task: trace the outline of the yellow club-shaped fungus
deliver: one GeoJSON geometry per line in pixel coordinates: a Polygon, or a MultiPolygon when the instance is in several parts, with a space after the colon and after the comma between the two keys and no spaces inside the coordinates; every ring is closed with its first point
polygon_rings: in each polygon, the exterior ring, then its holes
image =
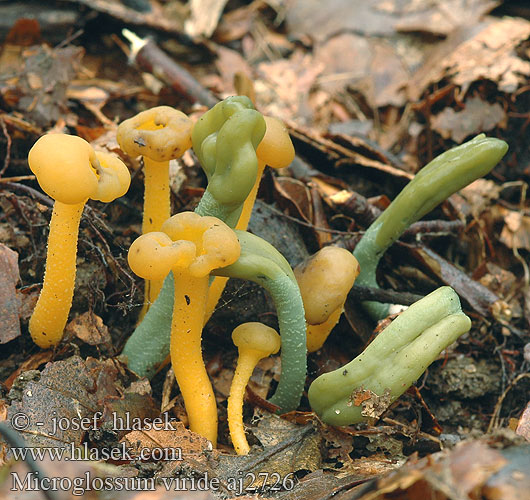
{"type": "Polygon", "coordinates": [[[240,245],[235,232],[220,220],[214,217],[203,217],[193,212],[184,212],[172,216],[161,226],[161,231],[144,234],[134,241],[129,250],[128,258],[131,268],[136,274],[145,279],[159,279],[173,271],[175,287],[170,346],[171,363],[184,400],[191,430],[210,440],[215,447],[217,438],[217,411],[214,393],[203,362],[201,347],[201,338],[207,297],[210,272],[214,269],[226,266],[235,262],[240,254],[240,245]]]}
{"type": "Polygon", "coordinates": [[[307,347],[309,352],[314,352],[322,347],[330,332],[340,319],[347,296],[355,281],[360,271],[356,258],[348,251],[342,248],[334,246],[329,246],[321,249],[307,260],[296,267],[294,273],[298,283],[303,300],[307,325],[307,347]]]}
{"type": "Polygon", "coordinates": [[[110,202],[126,193],[130,183],[130,177],[127,167],[116,157],[108,153],[94,151],[88,142],[78,137],[64,134],[49,134],[40,138],[29,152],[28,162],[42,189],[55,200],[49,234],[45,274],[43,287],[29,324],[29,331],[35,343],[44,349],[58,344],[61,340],[71,306],[75,282],[78,231],[80,219],[86,202],[89,198],[105,202],[110,202]]]}
{"type": "MultiPolygon", "coordinates": [[[[144,207],[142,232],[160,231],[162,225],[170,216],[169,160],[181,157],[191,146],[191,132],[193,125],[192,120],[183,113],[168,106],[160,106],[141,112],[120,124],[117,131],[117,141],[123,151],[131,157],[143,156],[145,189],[144,194],[144,207]]],[[[147,304],[152,303],[158,295],[164,277],[146,283],[146,295],[147,304]]]]}
{"type": "Polygon", "coordinates": [[[258,362],[262,359],[278,352],[281,344],[280,336],[274,329],[258,322],[251,322],[242,324],[235,328],[232,334],[232,340],[238,348],[239,354],[238,360],[228,399],[228,421],[230,434],[234,448],[239,455],[247,455],[250,449],[245,434],[243,423],[243,402],[245,390],[249,380],[258,362]]]}
{"type": "Polygon", "coordinates": [[[265,166],[268,165],[273,168],[284,168],[290,165],[295,156],[295,150],[289,135],[285,126],[280,120],[272,117],[264,116],[266,127],[265,135],[255,151],[258,159],[258,169],[256,181],[253,188],[245,201],[236,229],[246,230],[248,225],[257,194],[261,178],[263,174],[265,166]]]}

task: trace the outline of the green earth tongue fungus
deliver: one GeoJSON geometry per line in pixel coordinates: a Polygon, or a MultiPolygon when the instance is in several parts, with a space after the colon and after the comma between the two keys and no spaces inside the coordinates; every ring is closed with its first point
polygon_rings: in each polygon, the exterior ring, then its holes
{"type": "Polygon", "coordinates": [[[235,263],[220,269],[215,270],[212,274],[234,278],[246,279],[258,283],[268,291],[275,304],[278,320],[281,339],[281,353],[282,371],[277,389],[270,402],[280,407],[282,412],[294,411],[299,405],[305,383],[307,368],[306,326],[304,309],[301,295],[293,272],[286,260],[273,246],[259,237],[243,231],[235,230],[241,245],[241,255],[235,263]]]}
{"type": "Polygon", "coordinates": [[[243,96],[235,96],[219,103],[201,117],[193,129],[192,136],[193,148],[208,179],[207,188],[196,210],[201,215],[214,216],[222,220],[231,227],[235,227],[244,203],[256,181],[258,166],[256,150],[266,131],[266,124],[262,115],[253,109],[251,101],[243,96]]]}
{"type": "MultiPolygon", "coordinates": [[[[379,261],[385,252],[401,235],[410,225],[418,220],[455,192],[488,173],[497,164],[509,148],[504,141],[481,134],[468,142],[444,152],[429,163],[417,174],[367,230],[353,252],[359,263],[361,271],[355,284],[363,286],[377,287],[376,272],[379,261]]],[[[367,301],[362,305],[375,320],[387,316],[389,304],[367,301]]]]}
{"type": "Polygon", "coordinates": [[[308,396],[311,407],[325,423],[332,425],[350,425],[379,415],[414,383],[443,350],[470,329],[471,321],[461,310],[459,298],[451,287],[441,287],[412,305],[383,330],[362,353],[350,362],[337,370],[319,376],[310,386],[308,396]],[[383,398],[378,402],[383,406],[376,415],[367,413],[365,405],[369,402],[376,403],[379,396],[383,398]],[[355,399],[358,391],[363,402],[359,404],[355,399]]]}

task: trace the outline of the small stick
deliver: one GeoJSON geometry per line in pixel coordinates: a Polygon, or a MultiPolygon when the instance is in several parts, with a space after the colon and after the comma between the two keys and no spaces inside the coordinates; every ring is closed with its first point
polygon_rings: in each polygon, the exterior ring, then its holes
{"type": "Polygon", "coordinates": [[[423,296],[407,292],[401,292],[392,290],[388,290],[358,285],[354,285],[349,293],[349,297],[358,301],[363,301],[367,300],[380,302],[383,303],[388,303],[404,305],[410,305],[424,297],[423,296]]]}
{"type": "Polygon", "coordinates": [[[0,183],[17,182],[25,180],[34,180],[37,178],[33,175],[23,175],[25,176],[8,177],[4,178],[0,178],[0,183]]]}
{"type": "Polygon", "coordinates": [[[4,164],[0,172],[0,178],[4,174],[8,167],[10,162],[11,154],[11,150],[12,140],[7,130],[6,124],[3,118],[0,116],[0,124],[4,135],[6,139],[6,152],[4,160],[4,164]]]}
{"type": "MultiPolygon", "coordinates": [[[[42,480],[46,476],[40,467],[30,454],[32,453],[27,453],[25,456],[24,461],[30,471],[34,473],[39,490],[47,500],[58,500],[58,497],[53,490],[46,488],[41,489],[40,485],[42,480]]],[[[8,426],[5,422],[0,422],[0,434],[3,438],[12,448],[24,449],[28,447],[21,435],[16,431],[8,426]]]]}
{"type": "Polygon", "coordinates": [[[453,234],[458,232],[465,227],[465,223],[460,220],[447,221],[445,220],[430,220],[426,221],[419,221],[412,224],[402,235],[400,239],[405,240],[415,240],[418,235],[425,234],[429,234],[432,236],[453,234]]]}
{"type": "Polygon", "coordinates": [[[123,29],[122,34],[131,43],[130,61],[135,63],[143,70],[149,72],[162,81],[168,84],[176,91],[185,97],[193,103],[198,102],[211,108],[220,101],[211,92],[207,90],[185,69],[172,59],[150,39],[143,39],[127,29],[123,29]]]}

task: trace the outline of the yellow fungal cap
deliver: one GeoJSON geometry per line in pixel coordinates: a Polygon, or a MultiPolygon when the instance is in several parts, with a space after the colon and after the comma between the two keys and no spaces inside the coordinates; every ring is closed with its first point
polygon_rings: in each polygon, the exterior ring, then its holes
{"type": "Polygon", "coordinates": [[[256,151],[257,157],[263,162],[273,168],[280,168],[287,167],[293,161],[295,154],[294,147],[284,124],[279,120],[272,117],[264,116],[266,124],[266,132],[256,151]]]}
{"type": "Polygon", "coordinates": [[[110,153],[97,151],[96,156],[98,161],[97,172],[99,177],[97,191],[89,197],[93,199],[108,203],[125,194],[129,188],[130,182],[130,174],[125,164],[115,155],[110,153]]]}
{"type": "Polygon", "coordinates": [[[193,242],[182,240],[174,242],[165,232],[151,232],[142,235],[134,241],[129,249],[128,256],[128,262],[133,272],[144,279],[155,280],[159,280],[164,279],[173,268],[180,267],[188,267],[196,255],[196,248],[193,242]]]}
{"type": "Polygon", "coordinates": [[[184,212],[175,215],[168,219],[162,226],[162,232],[152,232],[144,234],[135,240],[129,249],[128,258],[129,264],[134,273],[143,278],[151,280],[162,279],[174,268],[188,268],[190,274],[198,278],[206,276],[214,269],[232,264],[240,257],[240,245],[235,232],[220,220],[214,217],[203,217],[193,212],[184,212]]]}
{"type": "Polygon", "coordinates": [[[191,147],[191,131],[193,127],[193,121],[183,113],[168,106],[160,106],[141,112],[133,117],[122,122],[119,126],[117,132],[117,141],[123,151],[130,156],[145,156],[155,161],[161,162],[180,157],[191,147]]]}
{"type": "Polygon", "coordinates": [[[227,266],[233,263],[239,258],[241,249],[235,232],[217,217],[201,216],[194,212],[183,212],[170,217],[162,226],[161,230],[167,234],[173,241],[184,240],[194,242],[196,249],[196,256],[189,266],[189,272],[196,277],[202,277],[207,275],[214,269],[227,266]]]}
{"type": "Polygon", "coordinates": [[[38,139],[29,152],[28,161],[30,169],[36,176],[39,184],[45,193],[55,200],[67,204],[76,204],[84,202],[98,190],[98,177],[96,171],[98,163],[95,152],[88,142],[79,137],[65,134],[47,134],[38,139]]]}
{"type": "Polygon", "coordinates": [[[343,305],[347,295],[360,271],[358,262],[351,252],[339,247],[329,246],[321,249],[306,261],[295,268],[294,273],[298,283],[304,304],[306,320],[311,325],[324,323],[335,310],[343,305]]]}
{"type": "Polygon", "coordinates": [[[266,357],[279,351],[281,344],[280,337],[276,330],[259,322],[248,322],[240,325],[233,330],[232,337],[233,342],[238,348],[240,352],[247,350],[257,351],[262,358],[266,357]]]}

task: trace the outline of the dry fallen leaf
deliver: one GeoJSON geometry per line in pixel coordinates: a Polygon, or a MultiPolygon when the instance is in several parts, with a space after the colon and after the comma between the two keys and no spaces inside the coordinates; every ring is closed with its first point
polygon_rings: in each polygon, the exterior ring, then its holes
{"type": "Polygon", "coordinates": [[[76,337],[90,345],[109,344],[111,343],[111,337],[108,328],[103,323],[102,319],[91,311],[87,311],[70,321],[66,327],[65,332],[76,337]]]}
{"type": "Polygon", "coordinates": [[[261,78],[255,81],[256,96],[264,112],[272,116],[285,120],[295,117],[302,122],[309,121],[311,111],[308,106],[308,98],[309,92],[317,77],[324,69],[323,64],[315,63],[312,57],[297,49],[288,59],[280,59],[270,62],[263,62],[258,65],[257,70],[261,78]]]}
{"type": "Polygon", "coordinates": [[[63,447],[68,451],[71,444],[79,445],[86,431],[69,423],[92,417],[98,408],[98,401],[107,395],[118,396],[116,384],[117,370],[112,362],[85,361],[76,355],[63,361],[48,363],[42,372],[32,371],[23,373],[15,382],[9,394],[12,401],[8,409],[8,420],[19,429],[29,446],[63,447]],[[60,418],[65,425],[61,427],[57,426],[60,418]]]}
{"type": "Polygon", "coordinates": [[[493,19],[465,30],[457,31],[441,44],[435,48],[429,56],[429,62],[421,67],[411,80],[408,89],[410,99],[416,101],[430,85],[447,79],[461,88],[461,93],[465,94],[471,84],[478,80],[486,79],[497,83],[499,90],[508,93],[515,91],[520,85],[525,85],[530,75],[530,62],[519,57],[516,48],[530,36],[530,21],[519,18],[493,19]]]}
{"type": "Polygon", "coordinates": [[[520,418],[517,426],[516,433],[524,437],[528,441],[530,442],[530,402],[529,402],[520,418]]]}
{"type": "Polygon", "coordinates": [[[452,0],[423,2],[415,0],[402,1],[388,0],[383,2],[379,0],[367,0],[353,3],[349,0],[328,0],[324,6],[320,0],[295,0],[287,4],[287,21],[292,35],[308,34],[320,42],[335,33],[348,31],[368,35],[386,36],[394,34],[396,30],[407,31],[419,31],[431,33],[435,35],[447,35],[459,26],[471,24],[496,6],[498,2],[487,0],[452,0]]]}
{"type": "Polygon", "coordinates": [[[506,114],[500,103],[495,103],[491,104],[477,96],[468,99],[463,110],[457,111],[450,107],[446,107],[442,112],[433,117],[431,124],[433,129],[440,133],[445,139],[450,138],[458,143],[463,142],[468,136],[476,134],[480,132],[487,132],[502,124],[506,119],[506,114]]]}
{"type": "Polygon", "coordinates": [[[529,216],[517,211],[513,211],[500,207],[499,207],[504,217],[505,224],[499,237],[500,241],[510,248],[515,249],[521,249],[530,250],[530,216],[529,216]]]}
{"type": "Polygon", "coordinates": [[[18,264],[18,254],[2,244],[0,244],[0,344],[6,343],[21,335],[19,319],[20,300],[17,295],[15,287],[20,279],[18,264]]]}
{"type": "Polygon", "coordinates": [[[190,459],[195,462],[200,462],[205,460],[205,451],[213,451],[213,456],[217,455],[216,450],[212,450],[212,445],[207,439],[185,428],[183,422],[173,421],[167,424],[163,422],[163,428],[155,428],[148,430],[143,430],[133,431],[125,435],[121,441],[126,443],[133,453],[144,455],[143,459],[151,452],[154,461],[167,460],[169,458],[157,458],[157,455],[163,453],[167,457],[177,457],[176,460],[180,462],[185,462],[190,459]],[[172,425],[172,429],[167,428],[172,425]]]}
{"type": "Polygon", "coordinates": [[[350,33],[343,33],[328,40],[316,49],[314,61],[316,65],[322,65],[324,69],[317,81],[320,87],[334,94],[343,90],[347,87],[359,90],[373,107],[379,107],[387,105],[402,106],[405,102],[405,95],[402,89],[407,83],[410,76],[407,69],[398,53],[389,43],[375,39],[371,39],[350,33]],[[343,56],[348,53],[348,57],[343,56]]]}

